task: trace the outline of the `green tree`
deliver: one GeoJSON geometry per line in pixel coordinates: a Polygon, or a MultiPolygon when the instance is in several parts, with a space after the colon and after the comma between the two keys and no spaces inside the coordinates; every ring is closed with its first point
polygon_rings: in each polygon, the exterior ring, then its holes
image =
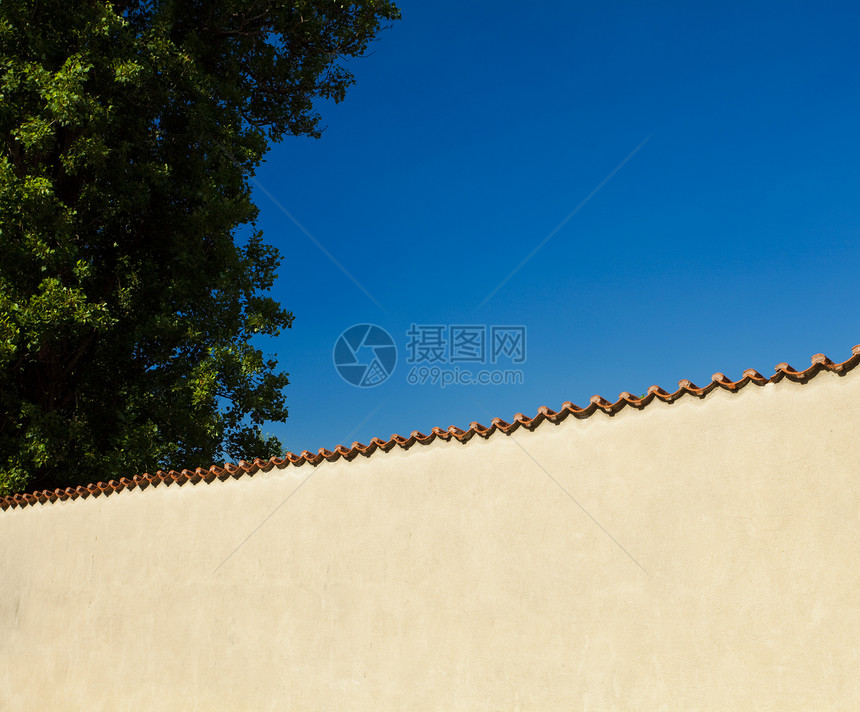
{"type": "Polygon", "coordinates": [[[397,8],[386,0],[362,0],[341,4],[328,0],[80,0],[2,0],[0,8],[0,494],[74,484],[178,466],[193,467],[229,459],[272,456],[282,451],[278,440],[263,435],[262,424],[285,419],[287,375],[248,341],[259,335],[276,335],[294,319],[268,295],[281,257],[256,230],[248,180],[270,143],[288,135],[320,136],[315,99],[341,100],[353,78],[343,62],[364,53],[385,22],[399,17],[397,8]]]}

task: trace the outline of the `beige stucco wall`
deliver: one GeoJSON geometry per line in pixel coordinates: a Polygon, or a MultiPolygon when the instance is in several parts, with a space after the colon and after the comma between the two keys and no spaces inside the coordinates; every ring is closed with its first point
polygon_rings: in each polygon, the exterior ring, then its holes
{"type": "Polygon", "coordinates": [[[535,431],[401,449],[356,460],[297,467],[225,482],[165,487],[0,512],[0,710],[860,710],[860,427],[860,368],[843,377],[823,372],[805,386],[788,381],[665,404],[540,427],[535,431]]]}

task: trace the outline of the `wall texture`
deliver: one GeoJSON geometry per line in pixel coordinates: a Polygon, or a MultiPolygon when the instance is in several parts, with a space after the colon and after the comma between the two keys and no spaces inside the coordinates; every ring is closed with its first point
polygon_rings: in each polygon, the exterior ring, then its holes
{"type": "Polygon", "coordinates": [[[408,447],[207,483],[161,486],[0,511],[0,710],[9,710],[853,710],[860,709],[860,369],[824,370],[801,383],[790,379],[650,404],[516,431],[408,447]]]}

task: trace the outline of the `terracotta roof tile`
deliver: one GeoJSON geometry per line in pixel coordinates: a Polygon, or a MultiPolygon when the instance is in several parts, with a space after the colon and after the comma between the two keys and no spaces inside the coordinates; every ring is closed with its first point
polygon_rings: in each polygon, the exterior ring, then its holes
{"type": "Polygon", "coordinates": [[[678,382],[678,389],[671,393],[653,384],[641,399],[625,391],[613,403],[599,395],[592,396],[589,405],[582,408],[568,401],[563,403],[558,412],[542,405],[533,419],[517,412],[510,423],[494,417],[488,427],[472,421],[466,431],[452,425],[445,429],[433,427],[428,435],[413,430],[408,438],[394,433],[387,441],[372,437],[368,446],[356,441],[349,447],[338,445],[332,450],[321,449],[315,454],[306,450],[298,454],[288,453],[282,458],[256,459],[252,462],[242,461],[204,468],[139,475],[70,488],[11,495],[0,498],[0,509],[21,508],[41,503],[91,497],[107,496],[120,491],[175,484],[179,486],[253,475],[289,466],[318,465],[324,460],[333,461],[342,458],[350,460],[360,456],[368,457],[378,450],[387,452],[396,447],[407,449],[415,444],[428,445],[436,440],[466,442],[476,435],[486,439],[497,431],[509,435],[521,427],[532,431],[545,420],[556,424],[568,417],[587,418],[597,411],[613,414],[626,407],[642,409],[656,399],[671,403],[685,395],[703,398],[717,388],[736,391],[749,384],[762,385],[787,379],[804,384],[824,370],[843,375],[860,363],[860,344],[852,347],[852,356],[841,363],[834,362],[823,354],[814,354],[809,368],[800,372],[784,362],[777,365],[773,376],[766,378],[754,369],[745,369],[740,380],[734,382],[723,373],[714,373],[709,384],[700,388],[685,378],[678,382]]]}

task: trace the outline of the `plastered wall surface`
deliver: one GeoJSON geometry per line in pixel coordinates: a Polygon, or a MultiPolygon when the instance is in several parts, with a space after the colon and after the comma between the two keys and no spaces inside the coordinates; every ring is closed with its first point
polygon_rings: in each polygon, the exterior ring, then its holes
{"type": "Polygon", "coordinates": [[[822,372],[806,385],[785,381],[633,410],[542,424],[534,431],[423,446],[206,484],[158,487],[0,512],[0,710],[126,710],[860,710],[860,368],[842,377],[822,372]]]}

